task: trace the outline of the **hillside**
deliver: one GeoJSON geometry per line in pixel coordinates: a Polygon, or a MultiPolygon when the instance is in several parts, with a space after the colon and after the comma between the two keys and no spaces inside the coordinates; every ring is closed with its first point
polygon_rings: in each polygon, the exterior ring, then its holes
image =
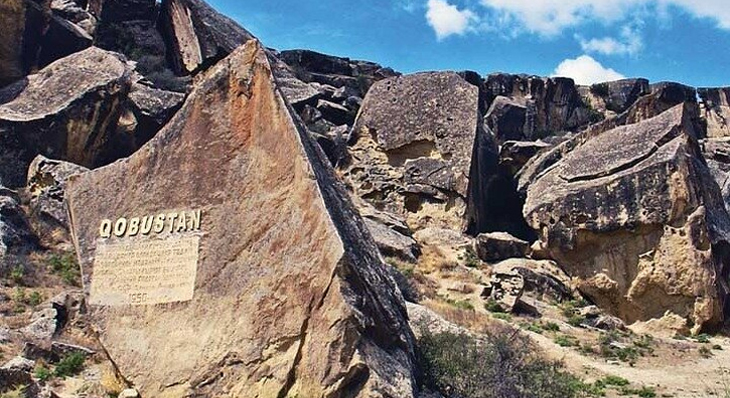
{"type": "Polygon", "coordinates": [[[637,78],[580,86],[571,79],[500,73],[483,76],[473,71],[429,71],[404,75],[387,66],[299,49],[270,49],[243,27],[200,0],[8,0],[0,6],[0,161],[0,397],[527,397],[631,396],[730,397],[730,124],[730,88],[698,88],[637,78]]]}

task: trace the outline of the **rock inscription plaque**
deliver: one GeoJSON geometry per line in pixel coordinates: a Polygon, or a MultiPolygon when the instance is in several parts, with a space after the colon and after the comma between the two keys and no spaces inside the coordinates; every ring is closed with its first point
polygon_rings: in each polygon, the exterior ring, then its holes
{"type": "Polygon", "coordinates": [[[90,290],[90,304],[109,306],[134,305],[147,305],[186,301],[193,298],[199,251],[199,236],[181,237],[177,236],[158,240],[144,240],[108,243],[100,239],[97,244],[96,256],[90,290]]]}

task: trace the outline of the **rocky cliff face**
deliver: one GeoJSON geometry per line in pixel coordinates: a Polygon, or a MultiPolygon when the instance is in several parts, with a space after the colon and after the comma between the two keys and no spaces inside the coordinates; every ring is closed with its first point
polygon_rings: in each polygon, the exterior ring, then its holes
{"type": "Polygon", "coordinates": [[[667,310],[689,319],[697,330],[722,324],[727,294],[727,268],[725,254],[730,223],[718,186],[714,182],[697,145],[698,132],[693,129],[692,117],[696,111],[694,107],[680,105],[655,117],[636,124],[617,128],[581,142],[581,138],[548,170],[531,182],[524,211],[528,223],[539,232],[541,243],[569,274],[580,279],[580,289],[603,308],[607,308],[629,322],[662,317],[667,310]]]}

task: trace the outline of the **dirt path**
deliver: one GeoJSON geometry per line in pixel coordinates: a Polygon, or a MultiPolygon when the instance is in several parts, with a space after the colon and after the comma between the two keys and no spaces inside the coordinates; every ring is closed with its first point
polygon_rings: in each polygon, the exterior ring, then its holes
{"type": "Polygon", "coordinates": [[[713,350],[714,357],[708,358],[692,358],[682,353],[661,353],[654,357],[641,361],[633,367],[626,363],[614,364],[602,359],[582,355],[574,349],[561,347],[554,343],[550,337],[534,333],[528,333],[532,339],[542,347],[551,358],[563,361],[568,369],[577,374],[596,379],[606,375],[614,375],[627,379],[633,384],[655,387],[659,397],[668,396],[679,398],[712,397],[726,398],[730,388],[730,338],[712,338],[712,344],[722,346],[723,350],[713,350]]]}

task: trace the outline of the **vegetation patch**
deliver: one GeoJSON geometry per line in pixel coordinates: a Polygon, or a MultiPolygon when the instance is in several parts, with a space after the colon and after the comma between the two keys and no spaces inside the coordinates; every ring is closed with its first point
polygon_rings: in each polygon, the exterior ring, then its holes
{"type": "Polygon", "coordinates": [[[513,397],[536,398],[566,398],[586,396],[588,386],[576,377],[564,371],[561,364],[549,361],[539,356],[529,339],[515,332],[488,334],[478,339],[469,335],[446,332],[436,334],[423,330],[419,344],[427,386],[449,397],[470,398],[502,398],[513,397]]]}

